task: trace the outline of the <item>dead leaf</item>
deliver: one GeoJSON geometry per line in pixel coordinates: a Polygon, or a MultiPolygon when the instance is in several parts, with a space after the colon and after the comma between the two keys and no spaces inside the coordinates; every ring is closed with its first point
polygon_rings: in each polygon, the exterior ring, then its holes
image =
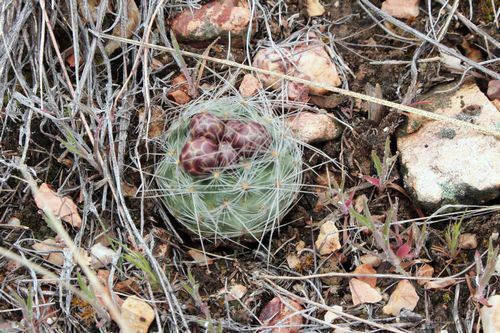
{"type": "Polygon", "coordinates": [[[367,303],[376,303],[382,300],[382,296],[378,290],[372,287],[367,283],[356,278],[352,278],[349,282],[349,285],[352,297],[353,304],[356,305],[367,303]]]}
{"type": "Polygon", "coordinates": [[[398,316],[400,311],[403,309],[414,310],[419,300],[419,297],[414,288],[412,284],[407,280],[401,280],[398,284],[395,289],[392,293],[390,297],[389,301],[386,306],[383,307],[383,313],[389,315],[398,316]]]}
{"type": "Polygon", "coordinates": [[[387,0],[382,3],[381,9],[391,16],[398,18],[408,19],[412,19],[418,16],[419,12],[419,4],[420,0],[387,0]]]}
{"type": "Polygon", "coordinates": [[[149,328],[155,317],[155,314],[153,308],[149,304],[142,300],[134,296],[130,296],[124,302],[121,307],[122,318],[127,325],[131,332],[138,333],[147,333],[149,328]]]}
{"type": "Polygon", "coordinates": [[[300,270],[301,266],[301,262],[299,258],[295,255],[293,254],[289,254],[286,259],[287,261],[287,263],[290,269],[295,270],[300,270]]]}
{"type": "MultiPolygon", "coordinates": [[[[431,266],[427,264],[422,265],[424,266],[419,267],[419,268],[416,273],[416,276],[419,277],[423,277],[428,278],[432,277],[434,272],[434,268],[431,266]]],[[[420,285],[424,285],[431,281],[424,279],[420,279],[416,282],[420,285]]]]}
{"type": "Polygon", "coordinates": [[[469,249],[473,249],[477,248],[478,244],[477,237],[475,234],[469,233],[464,233],[460,235],[458,243],[459,244],[459,248],[468,250],[469,249]]]}
{"type": "MultiPolygon", "coordinates": [[[[378,125],[386,113],[383,105],[377,104],[377,103],[367,102],[367,108],[369,119],[373,121],[378,125]]],[[[374,87],[368,82],[365,86],[365,91],[366,95],[374,97],[379,99],[383,99],[383,95],[381,86],[377,83],[374,87]]]]}
{"type": "Polygon", "coordinates": [[[443,289],[453,285],[457,282],[456,281],[454,278],[445,278],[443,279],[431,281],[428,281],[424,286],[425,289],[443,289]]]}
{"type": "Polygon", "coordinates": [[[49,238],[41,242],[36,243],[32,245],[33,249],[39,252],[43,252],[40,254],[49,262],[55,265],[59,266],[63,266],[64,262],[64,254],[61,252],[64,250],[64,246],[60,244],[53,239],[49,238]]]}
{"type": "MultiPolygon", "coordinates": [[[[363,264],[356,267],[356,268],[353,273],[356,274],[374,274],[378,273],[376,271],[371,265],[367,264],[363,264]]],[[[357,277],[355,278],[359,280],[368,283],[371,287],[375,288],[376,287],[377,277],[357,277]]]]}
{"type": "Polygon", "coordinates": [[[304,249],[306,245],[304,241],[300,240],[296,245],[296,247],[295,248],[297,252],[299,252],[303,250],[304,249]]]}
{"type": "Polygon", "coordinates": [[[210,258],[207,257],[204,253],[197,250],[192,249],[188,251],[188,253],[194,260],[197,264],[207,264],[209,265],[214,263],[214,260],[210,258]]]}
{"type": "Polygon", "coordinates": [[[128,182],[122,181],[121,185],[121,189],[124,196],[125,197],[135,197],[135,196],[137,192],[137,188],[135,185],[126,183],[128,182]]]}
{"type": "Polygon", "coordinates": [[[43,183],[35,194],[34,199],[37,207],[43,210],[44,208],[48,209],[57,217],[71,225],[76,228],[80,228],[82,224],[82,221],[80,216],[76,205],[70,197],[61,197],[55,192],[45,183],[43,183]]]}
{"type": "Polygon", "coordinates": [[[289,299],[283,299],[283,301],[277,296],[265,305],[260,314],[259,319],[265,327],[277,326],[270,331],[273,333],[296,333],[300,330],[303,323],[303,317],[299,314],[294,314],[304,309],[299,303],[289,299]]]}
{"type": "Polygon", "coordinates": [[[117,256],[117,253],[113,250],[109,248],[104,246],[100,242],[91,247],[90,252],[91,256],[90,261],[90,266],[94,269],[102,268],[112,263],[113,258],[117,256]]]}
{"type": "Polygon", "coordinates": [[[480,50],[474,46],[468,41],[467,37],[464,37],[462,41],[461,45],[465,52],[465,56],[470,59],[476,62],[482,62],[483,60],[482,54],[480,50]]]}
{"type": "Polygon", "coordinates": [[[378,256],[370,254],[365,254],[367,255],[360,256],[360,259],[361,263],[366,264],[368,264],[375,268],[379,266],[380,265],[382,261],[378,256]]]}
{"type": "Polygon", "coordinates": [[[188,82],[185,75],[181,73],[173,79],[172,84],[173,90],[168,93],[168,98],[174,101],[178,104],[186,104],[190,102],[191,98],[189,94],[189,87],[188,82]]]}
{"type": "Polygon", "coordinates": [[[334,322],[337,319],[341,317],[337,312],[342,314],[343,310],[342,306],[336,305],[331,306],[331,308],[336,311],[335,312],[331,311],[327,311],[324,316],[324,321],[330,324],[334,322]]]}
{"type": "Polygon", "coordinates": [[[235,285],[230,288],[228,297],[228,301],[237,300],[241,299],[247,292],[248,288],[240,284],[237,285],[235,285]]]}
{"type": "Polygon", "coordinates": [[[306,7],[307,5],[307,13],[309,17],[314,17],[321,16],[325,13],[325,9],[318,0],[307,0],[306,7]]]}
{"type": "Polygon", "coordinates": [[[321,255],[328,255],[336,251],[342,247],[339,240],[339,232],[333,220],[328,220],[322,224],[320,228],[320,233],[317,238],[315,245],[317,249],[321,255]]]}
{"type": "MultiPolygon", "coordinates": [[[[126,6],[127,13],[125,18],[122,19],[125,23],[125,31],[122,30],[122,20],[119,20],[113,29],[112,34],[114,36],[126,38],[130,38],[133,34],[139,24],[139,19],[140,15],[139,10],[134,0],[128,0],[126,6]]],[[[116,50],[120,47],[120,42],[111,40],[107,42],[105,46],[105,50],[108,55],[110,55],[116,50]]]]}

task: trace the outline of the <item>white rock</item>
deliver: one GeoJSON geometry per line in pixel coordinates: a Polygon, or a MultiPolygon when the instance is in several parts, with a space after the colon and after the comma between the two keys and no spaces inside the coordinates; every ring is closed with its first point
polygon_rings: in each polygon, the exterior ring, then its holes
{"type": "Polygon", "coordinates": [[[482,320],[483,333],[496,333],[500,332],[500,295],[494,295],[488,298],[488,303],[492,306],[490,307],[483,306],[480,311],[481,320],[482,320]]]}
{"type": "Polygon", "coordinates": [[[111,264],[113,259],[117,254],[114,250],[104,246],[100,243],[96,243],[95,245],[91,247],[90,251],[91,257],[90,262],[90,266],[95,269],[101,268],[111,264]]]}
{"type": "Polygon", "coordinates": [[[295,138],[307,143],[313,143],[331,140],[337,137],[342,133],[341,128],[332,118],[325,114],[319,114],[311,112],[302,112],[297,115],[291,117],[287,119],[288,124],[295,138]]]}
{"type": "MultiPolygon", "coordinates": [[[[463,126],[459,127],[452,124],[430,120],[423,123],[411,124],[416,131],[407,135],[403,135],[398,138],[398,148],[401,153],[402,172],[406,186],[425,209],[435,209],[444,204],[480,204],[498,197],[500,192],[500,140],[492,136],[483,134],[463,126]]],[[[419,99],[430,103],[421,106],[439,114],[452,118],[457,118],[487,128],[494,129],[500,122],[500,114],[492,104],[474,83],[467,83],[454,93],[441,94],[431,93],[419,99]]],[[[437,87],[436,90],[447,90],[454,84],[437,87]]]]}
{"type": "Polygon", "coordinates": [[[369,254],[365,254],[367,255],[360,256],[360,260],[362,264],[368,264],[375,268],[379,266],[380,265],[382,261],[378,256],[369,254]]]}
{"type": "Polygon", "coordinates": [[[320,229],[320,233],[315,243],[317,249],[321,255],[328,255],[336,251],[341,248],[339,237],[339,232],[333,220],[328,220],[328,217],[325,222],[321,225],[320,229]]]}

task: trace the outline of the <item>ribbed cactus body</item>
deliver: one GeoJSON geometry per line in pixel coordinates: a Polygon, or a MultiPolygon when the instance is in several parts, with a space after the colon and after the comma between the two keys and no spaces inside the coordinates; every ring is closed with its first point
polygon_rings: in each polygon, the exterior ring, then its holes
{"type": "MultiPolygon", "coordinates": [[[[175,218],[191,231],[202,237],[212,238],[216,237],[231,238],[243,236],[258,237],[264,232],[276,226],[279,221],[292,205],[300,189],[302,166],[302,151],[300,145],[292,139],[282,120],[277,118],[263,105],[257,102],[244,102],[237,98],[226,98],[218,100],[201,103],[185,111],[171,126],[165,136],[165,155],[158,165],[156,172],[156,181],[164,204],[175,218]],[[244,144],[236,159],[225,142],[220,139],[221,150],[229,161],[220,160],[217,166],[210,169],[206,174],[192,173],[181,162],[181,154],[187,142],[192,140],[192,129],[189,124],[199,113],[205,113],[215,116],[226,124],[231,121],[237,121],[265,134],[254,139],[252,144],[244,144]]],[[[245,130],[242,135],[253,136],[245,130]]],[[[232,135],[238,140],[241,135],[232,135]]]]}

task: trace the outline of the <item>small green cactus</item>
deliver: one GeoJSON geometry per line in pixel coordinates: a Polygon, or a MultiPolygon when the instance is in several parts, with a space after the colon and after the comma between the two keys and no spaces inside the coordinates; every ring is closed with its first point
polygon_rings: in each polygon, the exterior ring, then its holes
{"type": "Polygon", "coordinates": [[[225,98],[212,101],[205,101],[187,109],[171,125],[164,138],[164,157],[158,164],[155,176],[162,201],[173,216],[190,231],[203,238],[225,238],[248,237],[256,239],[266,231],[271,230],[288,211],[294,202],[299,192],[302,178],[302,149],[299,143],[291,137],[288,129],[282,120],[274,116],[268,106],[254,101],[246,101],[236,98],[225,98]],[[224,130],[219,129],[222,123],[224,130]]]}

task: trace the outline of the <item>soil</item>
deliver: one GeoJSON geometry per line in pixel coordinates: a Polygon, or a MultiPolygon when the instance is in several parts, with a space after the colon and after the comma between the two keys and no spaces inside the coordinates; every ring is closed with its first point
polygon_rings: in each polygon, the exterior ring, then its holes
{"type": "MultiPolygon", "coordinates": [[[[256,319],[261,308],[274,297],[274,291],[257,275],[293,276],[335,272],[353,272],[359,260],[358,250],[346,246],[329,258],[312,254],[320,222],[333,212],[339,212],[335,205],[319,203],[316,193],[304,193],[273,235],[266,235],[261,243],[272,249],[270,256],[254,242],[242,241],[239,247],[224,243],[200,243],[169,214],[170,224],[166,223],[157,200],[146,198],[142,204],[139,197],[127,197],[125,203],[138,228],[144,228],[145,238],[159,250],[163,244],[170,250],[159,260],[187,314],[203,319],[208,312],[213,320],[231,318],[232,322],[251,330],[257,330],[259,323],[256,319]],[[237,283],[249,288],[242,301],[226,301],[221,290],[237,283]],[[208,266],[193,261],[186,251],[191,248],[201,249],[202,245],[215,262],[208,266]],[[183,285],[188,282],[189,271],[197,287],[200,299],[187,292],[183,285]],[[300,259],[300,267],[294,271],[288,267],[287,257],[292,254],[300,259]],[[296,246],[301,240],[308,251],[297,252],[296,246]],[[145,225],[140,226],[142,208],[145,225]],[[172,234],[170,223],[179,236],[172,234]]],[[[414,46],[402,51],[400,42],[386,38],[385,32],[352,0],[342,0],[338,6],[332,1],[325,4],[327,17],[333,21],[349,16],[344,23],[331,25],[330,31],[337,41],[338,51],[353,74],[349,79],[348,89],[364,94],[367,84],[381,84],[384,99],[401,102],[411,82],[408,65],[371,64],[385,60],[412,61],[414,46]]],[[[353,131],[346,129],[340,139],[314,144],[319,150],[345,164],[346,190],[353,189],[361,183],[363,176],[374,176],[376,172],[371,155],[374,150],[378,156],[383,156],[385,141],[390,139],[392,154],[396,154],[395,134],[405,121],[405,116],[393,110],[386,110],[386,115],[379,123],[369,120],[365,103],[340,96],[327,111],[351,124],[353,131]]],[[[57,128],[36,117],[31,124],[31,141],[25,164],[36,167],[38,179],[51,185],[56,189],[64,185],[75,202],[81,204],[79,175],[67,161],[59,158],[65,149],[58,141],[57,128]]],[[[1,245],[10,247],[22,237],[31,245],[34,239],[42,240],[56,235],[43,221],[43,216],[20,180],[20,175],[14,172],[0,189],[4,191],[13,190],[14,196],[0,196],[0,216],[3,224],[11,217],[18,217],[30,231],[16,231],[0,228],[1,245]]],[[[420,299],[419,305],[402,320],[410,332],[435,332],[445,329],[449,332],[457,332],[453,317],[456,286],[429,292],[420,286],[416,286],[420,299]]],[[[319,288],[315,298],[322,297],[327,304],[341,304],[345,312],[359,317],[393,323],[389,316],[383,315],[380,304],[371,307],[353,306],[348,278],[324,277],[311,279],[311,286],[302,281],[274,280],[277,284],[299,295],[314,286],[319,288]]],[[[419,256],[404,261],[408,272],[414,273],[420,263],[427,262],[445,276],[459,273],[474,262],[474,250],[462,250],[453,261],[447,253],[444,232],[452,219],[429,224],[429,236],[419,256]]],[[[390,176],[392,186],[383,192],[371,186],[356,191],[355,196],[366,195],[373,215],[385,216],[390,206],[389,199],[398,203],[398,220],[416,219],[433,212],[423,212],[405,191],[397,163],[390,176]]],[[[130,247],[125,230],[117,219],[111,194],[96,185],[89,200],[100,208],[103,202],[109,203],[97,222],[92,224],[93,228],[111,230],[130,247]]],[[[487,251],[489,237],[500,230],[500,213],[488,212],[479,216],[463,219],[462,232],[475,233],[479,241],[477,252],[487,251]]],[[[437,84],[458,79],[459,75],[451,73],[435,62],[419,64],[417,92],[410,103],[418,102],[419,96],[437,84]]],[[[14,120],[1,116],[5,130],[0,147],[4,158],[23,154],[18,138],[23,125],[22,119],[14,120]]],[[[461,44],[465,35],[471,35],[469,43],[480,49],[485,43],[458,23],[451,25],[443,44],[468,52],[461,44]]],[[[495,36],[491,15],[491,0],[481,0],[474,8],[473,23],[484,25],[484,30],[495,36]]],[[[125,154],[124,180],[129,184],[141,189],[141,176],[133,165],[130,154],[125,154]]],[[[309,22],[304,11],[304,1],[286,1],[285,19],[293,13],[299,13],[297,21],[306,26],[309,22]]],[[[370,233],[343,234],[341,240],[365,245],[368,251],[376,249],[370,233]]],[[[461,283],[458,309],[463,321],[471,309],[470,292],[465,283],[461,283]]],[[[283,40],[294,31],[280,24],[274,15],[269,21],[274,40],[283,40]]],[[[132,115],[127,134],[127,151],[133,151],[137,139],[138,116],[132,115]]],[[[25,275],[29,272],[23,268],[8,272],[0,265],[1,281],[9,281],[5,287],[15,288],[16,282],[11,275],[25,275]]],[[[152,157],[146,157],[146,145],[141,145],[142,167],[150,173],[157,161],[152,157]]],[[[392,279],[379,279],[377,286],[387,299],[396,281],[392,279]]],[[[321,165],[327,158],[305,150],[304,159],[310,165],[321,165]]],[[[304,175],[305,185],[316,185],[318,173],[325,172],[324,168],[319,171],[308,171],[304,175]]],[[[20,321],[24,316],[20,311],[11,311],[1,315],[0,320],[20,321]]],[[[422,13],[417,19],[409,23],[415,29],[425,31],[426,15],[422,13]]],[[[228,49],[217,45],[208,55],[226,59],[228,49]]],[[[170,78],[178,69],[175,63],[154,75],[170,78]]],[[[377,274],[395,274],[394,267],[386,262],[377,268],[377,274]]],[[[233,61],[244,62],[246,56],[244,50],[232,49],[233,61]]],[[[102,175],[88,166],[85,178],[99,180],[102,175]]],[[[373,328],[356,321],[350,328],[359,331],[367,331],[373,328]]],[[[253,47],[265,36],[264,29],[259,29],[254,37],[253,47]]],[[[487,80],[480,76],[475,79],[482,89],[486,90],[487,80]]],[[[490,281],[491,291],[500,288],[497,276],[490,281]]],[[[316,309],[312,316],[322,319],[325,311],[316,309]]],[[[468,6],[466,1],[458,7],[462,13],[468,13],[468,6]]],[[[128,277],[128,272],[117,270],[118,280],[128,277]]],[[[114,69],[124,70],[118,58],[112,64],[114,69]]],[[[333,176],[340,179],[340,170],[328,167],[333,176]]],[[[338,220],[346,228],[351,227],[343,215],[338,220]]],[[[202,331],[201,326],[191,323],[192,332],[202,331]]],[[[145,281],[138,278],[142,291],[147,290],[145,281]]],[[[212,71],[228,70],[222,66],[212,66],[212,71]]],[[[190,46],[182,47],[189,51],[203,52],[190,46]]],[[[0,311],[9,309],[8,304],[1,304],[0,311]]],[[[188,67],[195,64],[194,60],[186,59],[188,67]]],[[[147,148],[156,152],[156,145],[152,143],[147,148]]],[[[427,57],[439,56],[435,49],[427,57]]],[[[138,97],[135,103],[142,104],[144,98],[138,97]]],[[[72,162],[88,165],[83,159],[72,162]]],[[[165,96],[154,96],[153,100],[161,100],[165,96]]],[[[404,224],[400,230],[408,228],[411,224],[404,224]]],[[[318,331],[328,331],[324,325],[318,331]]],[[[379,7],[382,1],[373,1],[379,7]]],[[[99,233],[92,230],[92,237],[99,233]]],[[[142,277],[137,271],[133,276],[142,277]]],[[[486,57],[483,47],[481,54],[486,57]]]]}

